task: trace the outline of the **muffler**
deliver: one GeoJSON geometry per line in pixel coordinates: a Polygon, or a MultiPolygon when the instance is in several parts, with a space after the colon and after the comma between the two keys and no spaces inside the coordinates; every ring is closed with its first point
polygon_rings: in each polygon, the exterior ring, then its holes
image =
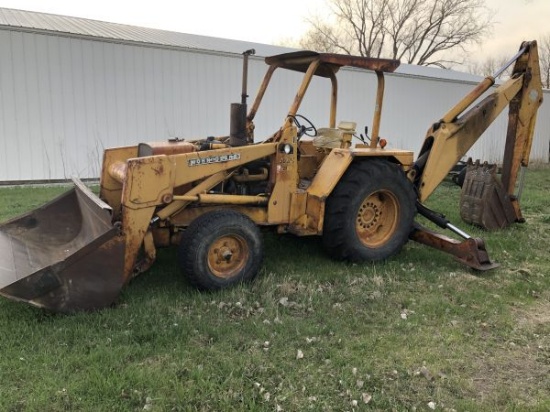
{"type": "Polygon", "coordinates": [[[123,237],[111,221],[111,208],[97,197],[78,179],[74,179],[75,187],[43,206],[0,225],[0,294],[12,300],[21,301],[55,312],[72,312],[86,310],[95,310],[109,306],[116,300],[124,283],[123,273],[125,245],[123,237]]]}

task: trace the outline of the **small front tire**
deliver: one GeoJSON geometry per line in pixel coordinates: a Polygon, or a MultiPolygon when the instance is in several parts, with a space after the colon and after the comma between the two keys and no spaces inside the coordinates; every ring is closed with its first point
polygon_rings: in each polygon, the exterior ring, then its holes
{"type": "Polygon", "coordinates": [[[183,233],[179,247],[179,258],[180,266],[190,282],[199,289],[208,290],[216,290],[232,286],[239,283],[249,281],[256,277],[260,270],[264,254],[261,233],[257,225],[245,215],[232,210],[216,210],[205,214],[195,219],[183,233]]]}

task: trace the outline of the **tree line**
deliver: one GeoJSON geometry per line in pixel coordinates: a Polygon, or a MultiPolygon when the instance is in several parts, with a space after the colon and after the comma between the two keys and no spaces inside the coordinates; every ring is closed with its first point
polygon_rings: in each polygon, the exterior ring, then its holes
{"type": "MultiPolygon", "coordinates": [[[[357,55],[368,57],[397,59],[405,63],[446,68],[465,64],[464,58],[465,52],[471,45],[480,43],[489,35],[494,24],[491,11],[486,5],[485,0],[327,0],[328,12],[325,17],[309,16],[306,20],[309,28],[305,35],[298,41],[297,47],[324,52],[357,55]]],[[[550,33],[538,41],[542,80],[545,87],[550,87],[550,33]]],[[[508,57],[489,56],[482,61],[466,66],[472,73],[485,76],[492,74],[506,62],[508,57]]]]}

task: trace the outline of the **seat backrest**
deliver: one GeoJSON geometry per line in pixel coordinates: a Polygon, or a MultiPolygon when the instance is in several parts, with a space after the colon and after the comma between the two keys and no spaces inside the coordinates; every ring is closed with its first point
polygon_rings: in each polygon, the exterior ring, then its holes
{"type": "Polygon", "coordinates": [[[356,124],[355,122],[348,122],[344,121],[339,123],[338,128],[321,128],[317,129],[317,136],[313,140],[313,145],[317,147],[328,148],[338,148],[342,147],[343,142],[351,142],[351,138],[355,132],[356,124]]]}

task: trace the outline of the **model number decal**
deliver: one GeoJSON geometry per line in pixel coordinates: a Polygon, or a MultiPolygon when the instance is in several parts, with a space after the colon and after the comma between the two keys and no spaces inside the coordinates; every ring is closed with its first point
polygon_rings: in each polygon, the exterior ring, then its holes
{"type": "Polygon", "coordinates": [[[221,163],[231,161],[240,160],[240,153],[232,153],[230,154],[220,155],[214,156],[210,156],[205,158],[191,159],[187,162],[189,167],[202,165],[206,165],[216,163],[221,163]]]}

